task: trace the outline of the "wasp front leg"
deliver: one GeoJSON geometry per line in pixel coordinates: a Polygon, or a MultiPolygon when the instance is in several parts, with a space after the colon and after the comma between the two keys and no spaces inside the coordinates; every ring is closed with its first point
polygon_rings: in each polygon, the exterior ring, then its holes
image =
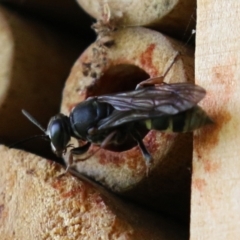
{"type": "MultiPolygon", "coordinates": [[[[89,149],[91,145],[90,141],[89,143],[88,141],[85,145],[75,148],[71,149],[70,152],[68,159],[67,167],[66,168],[66,172],[67,172],[69,168],[73,165],[74,162],[73,155],[81,155],[87,152],[89,149]]],[[[85,160],[84,158],[83,160],[85,160]]]]}
{"type": "Polygon", "coordinates": [[[91,145],[91,142],[86,142],[88,143],[84,145],[77,148],[72,149],[70,152],[68,168],[74,163],[72,162],[77,162],[84,161],[88,159],[94,155],[102,148],[104,149],[105,148],[111,143],[111,141],[115,134],[117,134],[117,131],[113,131],[105,138],[97,150],[90,154],[86,157],[85,158],[81,158],[74,160],[73,159],[73,155],[81,155],[87,152],[89,149],[91,145]]]}
{"type": "Polygon", "coordinates": [[[71,154],[76,155],[81,155],[87,152],[89,149],[91,145],[91,142],[87,142],[85,145],[75,148],[74,148],[70,150],[71,154]]]}

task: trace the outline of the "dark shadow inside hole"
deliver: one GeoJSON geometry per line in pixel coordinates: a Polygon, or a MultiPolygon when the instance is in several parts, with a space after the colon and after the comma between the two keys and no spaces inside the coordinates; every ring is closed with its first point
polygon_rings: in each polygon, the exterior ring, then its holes
{"type": "Polygon", "coordinates": [[[95,84],[88,89],[88,96],[97,96],[101,95],[106,94],[121,92],[134,90],[137,84],[144,80],[145,80],[150,77],[149,76],[145,71],[138,67],[134,65],[126,64],[119,64],[121,65],[116,65],[109,68],[99,80],[97,80],[95,84]]]}
{"type": "MultiPolygon", "coordinates": [[[[134,65],[126,64],[116,65],[109,68],[99,80],[97,80],[95,84],[88,89],[88,96],[99,96],[105,94],[109,94],[121,92],[132,91],[136,88],[136,85],[144,80],[148,79],[150,77],[145,71],[138,67],[134,65]]],[[[108,145],[107,149],[118,152],[130,149],[138,144],[134,141],[130,135],[126,134],[127,136],[125,140],[119,145],[108,145]]],[[[148,130],[140,125],[138,126],[136,121],[136,127],[142,138],[148,133],[148,130]]],[[[119,131],[124,131],[124,126],[123,128],[119,127],[119,131]]]]}

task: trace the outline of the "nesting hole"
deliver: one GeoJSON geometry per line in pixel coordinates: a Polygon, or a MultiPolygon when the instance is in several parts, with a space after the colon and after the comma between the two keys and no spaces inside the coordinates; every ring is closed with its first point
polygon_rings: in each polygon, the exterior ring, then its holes
{"type": "Polygon", "coordinates": [[[137,84],[144,80],[145,80],[150,77],[149,76],[145,71],[138,67],[134,65],[126,64],[121,64],[110,67],[99,80],[97,80],[95,84],[91,86],[88,90],[88,96],[96,96],[100,95],[120,92],[134,90],[137,84]]]}
{"type": "MultiPolygon", "coordinates": [[[[97,96],[105,94],[109,94],[121,92],[131,91],[135,89],[137,84],[150,77],[145,71],[138,67],[134,65],[126,64],[122,64],[113,66],[107,70],[101,78],[92,86],[88,90],[88,96],[97,96]]],[[[136,141],[129,135],[123,142],[121,145],[108,145],[107,149],[118,152],[123,151],[130,149],[136,145],[136,141]]],[[[138,126],[138,130],[143,139],[148,132],[145,128],[138,126]]]]}

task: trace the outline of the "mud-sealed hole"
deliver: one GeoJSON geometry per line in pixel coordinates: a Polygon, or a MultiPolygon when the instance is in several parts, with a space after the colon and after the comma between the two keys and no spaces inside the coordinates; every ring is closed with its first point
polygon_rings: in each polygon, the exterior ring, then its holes
{"type": "MultiPolygon", "coordinates": [[[[137,84],[150,77],[145,71],[138,67],[134,65],[126,64],[122,64],[113,66],[106,71],[99,80],[96,81],[95,84],[91,86],[88,90],[88,96],[99,96],[105,94],[109,94],[121,92],[131,91],[135,89],[137,84]]],[[[125,137],[121,144],[112,144],[107,147],[109,150],[118,152],[130,149],[137,145],[136,141],[132,139],[132,137],[127,134],[122,134],[127,136],[125,137]]],[[[142,138],[146,135],[148,131],[143,127],[139,125],[137,129],[142,138]]],[[[119,127],[119,131],[123,131],[126,129],[119,127]]],[[[137,121],[135,125],[138,125],[137,121]]]]}

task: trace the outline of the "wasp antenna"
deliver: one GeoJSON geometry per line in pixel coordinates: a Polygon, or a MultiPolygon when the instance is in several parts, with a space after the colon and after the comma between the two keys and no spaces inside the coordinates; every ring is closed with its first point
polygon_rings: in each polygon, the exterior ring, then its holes
{"type": "Polygon", "coordinates": [[[35,125],[44,132],[46,132],[46,130],[42,127],[40,123],[38,123],[38,122],[33,116],[29,114],[26,110],[22,109],[22,112],[24,115],[26,117],[35,125]]]}
{"type": "Polygon", "coordinates": [[[51,140],[47,137],[49,136],[43,135],[34,135],[34,136],[23,139],[8,146],[9,148],[13,148],[26,142],[33,139],[38,138],[42,138],[48,141],[49,141],[51,140]]]}

